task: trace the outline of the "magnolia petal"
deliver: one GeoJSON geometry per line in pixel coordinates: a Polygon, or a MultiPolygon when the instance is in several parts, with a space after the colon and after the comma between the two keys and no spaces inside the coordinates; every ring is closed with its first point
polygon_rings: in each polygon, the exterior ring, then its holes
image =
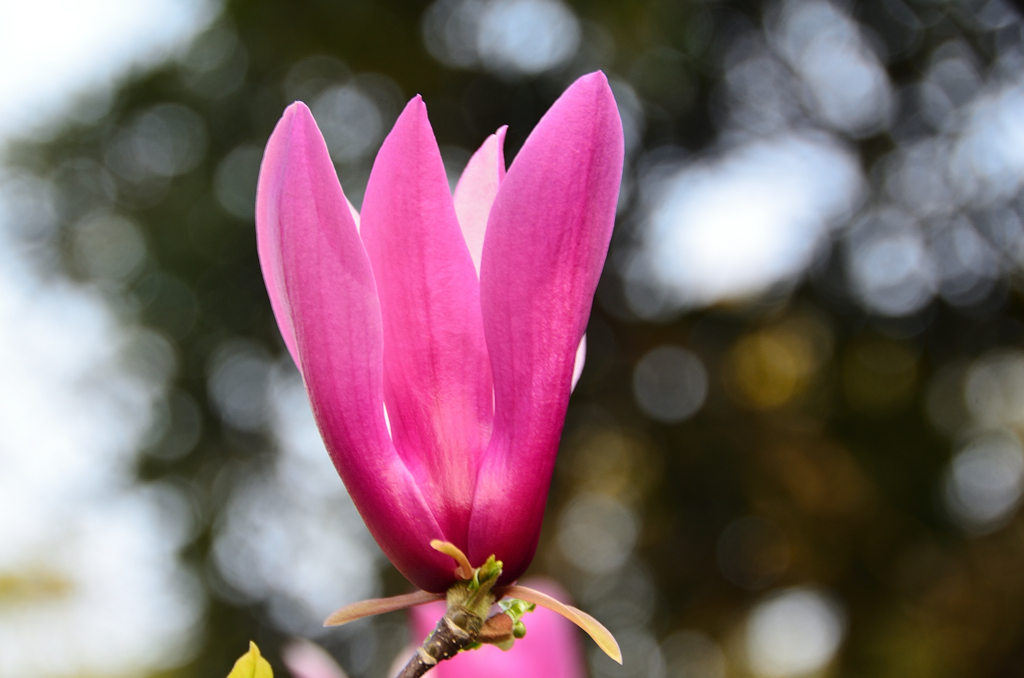
{"type": "Polygon", "coordinates": [[[587,344],[586,339],[586,335],[584,334],[578,346],[575,357],[571,385],[571,389],[573,392],[582,374],[585,365],[587,344]]]}
{"type": "Polygon", "coordinates": [[[444,599],[442,595],[421,591],[392,597],[366,600],[347,605],[332,613],[324,622],[325,627],[344,625],[350,622],[367,617],[417,606],[444,599]]]}
{"type": "Polygon", "coordinates": [[[261,265],[282,334],[303,375],[315,417],[327,449],[352,498],[383,552],[420,589],[442,591],[454,581],[449,560],[429,547],[429,541],[442,533],[414,478],[394,448],[384,422],[382,322],[373,273],[323,139],[306,105],[297,103],[289,107],[271,136],[258,183],[257,237],[261,265]]]}
{"type": "Polygon", "coordinates": [[[465,548],[478,462],[490,432],[493,405],[489,362],[483,337],[478,282],[456,215],[441,156],[422,101],[418,96],[408,104],[380,149],[369,178],[361,213],[361,236],[373,267],[383,320],[384,354],[384,395],[395,445],[418,483],[441,530],[436,536],[465,548]]]}
{"type": "Polygon", "coordinates": [[[260,263],[272,309],[284,342],[297,367],[301,370],[301,362],[298,355],[291,311],[285,287],[285,277],[279,243],[282,237],[279,210],[285,173],[289,165],[288,156],[291,149],[291,132],[294,126],[296,113],[301,117],[304,104],[295,104],[287,108],[268,141],[262,161],[258,181],[256,206],[257,244],[260,263]]]}
{"type": "Polygon", "coordinates": [[[489,136],[471,158],[461,176],[454,193],[454,206],[462,232],[471,255],[477,274],[479,273],[485,233],[490,210],[501,182],[506,174],[503,147],[507,126],[503,126],[494,134],[489,136]]]}
{"type": "Polygon", "coordinates": [[[525,571],[536,547],[546,498],[571,387],[575,358],[583,335],[612,232],[623,161],[623,133],[617,107],[604,74],[598,72],[578,79],[542,118],[525,143],[500,186],[489,216],[482,259],[480,282],[484,329],[494,377],[494,430],[478,476],[467,554],[473,563],[493,554],[505,564],[501,583],[511,583],[525,571]]]}
{"type": "Polygon", "coordinates": [[[608,656],[615,661],[622,665],[622,654],[616,639],[602,624],[588,614],[570,605],[565,604],[550,596],[534,589],[519,585],[512,585],[503,590],[505,597],[518,598],[556,612],[574,623],[587,633],[608,656]]]}
{"type": "Polygon", "coordinates": [[[456,546],[452,543],[440,540],[432,540],[429,545],[436,550],[452,557],[456,562],[455,576],[460,579],[467,580],[473,576],[473,568],[464,553],[456,546]]]}

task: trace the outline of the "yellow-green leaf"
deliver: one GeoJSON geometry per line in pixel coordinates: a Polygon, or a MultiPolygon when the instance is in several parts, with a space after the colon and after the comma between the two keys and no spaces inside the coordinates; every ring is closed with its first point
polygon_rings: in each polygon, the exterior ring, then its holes
{"type": "Polygon", "coordinates": [[[250,647],[249,651],[238,659],[227,678],[273,678],[272,670],[268,662],[262,657],[258,648],[254,642],[250,641],[250,647]]]}

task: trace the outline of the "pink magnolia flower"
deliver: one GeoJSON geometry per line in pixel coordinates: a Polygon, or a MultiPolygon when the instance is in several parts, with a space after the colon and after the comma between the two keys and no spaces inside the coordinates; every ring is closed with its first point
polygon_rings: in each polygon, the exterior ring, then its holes
{"type": "Polygon", "coordinates": [[[392,563],[419,589],[440,594],[456,581],[451,558],[431,548],[431,540],[450,541],[478,565],[492,554],[504,563],[501,586],[516,581],[533,558],[578,353],[613,226],[623,159],[622,125],[607,80],[600,71],[577,79],[539,122],[506,174],[502,149],[504,128],[487,139],[468,164],[453,198],[424,104],[418,96],[409,102],[381,147],[368,180],[361,215],[346,200],[322,137],[307,107],[298,101],[287,109],[268,142],[259,178],[256,217],[259,256],[270,299],[283,339],[302,375],[326,448],[371,533],[392,563]]]}
{"type": "MultiPolygon", "coordinates": [[[[485,645],[475,650],[463,652],[431,669],[433,678],[475,678],[482,675],[491,678],[586,678],[585,662],[579,636],[573,624],[559,614],[539,606],[535,611],[526,615],[528,631],[525,637],[515,641],[515,649],[505,652],[492,645],[485,645]]],[[[445,613],[444,602],[436,602],[411,609],[413,640],[425,637],[445,613]]],[[[565,603],[569,596],[554,581],[535,578],[523,582],[533,588],[565,603]]]]}

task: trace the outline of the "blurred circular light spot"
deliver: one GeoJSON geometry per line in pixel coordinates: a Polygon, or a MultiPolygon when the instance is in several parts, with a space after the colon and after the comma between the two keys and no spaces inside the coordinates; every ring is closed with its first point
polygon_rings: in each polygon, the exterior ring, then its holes
{"type": "Polygon", "coordinates": [[[145,327],[137,326],[125,340],[124,356],[125,364],[135,373],[149,381],[162,387],[177,373],[178,361],[174,346],[164,335],[145,327]]]}
{"type": "Polygon", "coordinates": [[[1018,15],[1011,9],[1012,5],[1002,0],[991,0],[980,9],[975,18],[981,25],[990,30],[995,30],[1018,22],[1018,15]]]}
{"type": "Polygon", "coordinates": [[[778,48],[803,81],[812,110],[822,120],[831,126],[855,136],[868,136],[888,125],[892,96],[886,70],[860,33],[858,24],[831,3],[817,0],[784,3],[777,29],[773,34],[778,48]]]}
{"type": "Polygon", "coordinates": [[[176,103],[167,103],[154,106],[140,115],[123,134],[115,148],[112,169],[123,177],[131,181],[145,179],[147,175],[166,178],[176,176],[194,169],[203,159],[206,152],[207,138],[205,124],[202,118],[190,108],[176,103]]]}
{"type": "Polygon", "coordinates": [[[633,388],[636,401],[645,414],[660,422],[672,424],[682,422],[695,414],[703,404],[707,394],[708,382],[706,370],[698,357],[691,352],[676,346],[662,346],[651,350],[641,358],[634,369],[633,388]]]}
{"type": "Polygon", "coordinates": [[[764,518],[752,516],[733,521],[723,532],[718,541],[717,554],[720,570],[729,581],[748,590],[759,590],[771,585],[784,573],[789,564],[790,548],[785,534],[777,524],[764,518]]]}
{"type": "Polygon", "coordinates": [[[749,50],[749,44],[742,40],[729,55],[724,79],[730,96],[729,120],[739,127],[759,135],[767,133],[774,135],[791,126],[793,121],[801,118],[799,87],[793,76],[792,69],[765,49],[749,50]]]}
{"type": "Polygon", "coordinates": [[[650,622],[660,597],[659,592],[650,573],[643,564],[631,557],[620,569],[586,578],[586,583],[581,593],[581,603],[585,604],[588,610],[599,617],[614,620],[615,628],[640,628],[650,622]]]}
{"type": "Polygon", "coordinates": [[[1024,351],[996,351],[985,355],[976,361],[968,371],[965,386],[965,398],[967,406],[977,422],[984,425],[996,427],[1005,426],[1009,427],[1024,423],[1024,351]]]}
{"type": "Polygon", "coordinates": [[[239,340],[232,340],[219,347],[211,359],[208,390],[224,421],[238,429],[248,431],[260,430],[267,421],[268,413],[267,393],[271,366],[269,355],[263,348],[251,343],[239,340]]]}
{"type": "Polygon", "coordinates": [[[939,290],[942,297],[954,306],[968,307],[984,300],[994,289],[996,278],[1000,273],[999,256],[968,220],[961,217],[941,229],[933,237],[932,249],[941,277],[939,290]]]}
{"type": "Polygon", "coordinates": [[[830,662],[841,644],[845,631],[845,615],[838,603],[814,589],[799,587],[786,590],[771,596],[753,609],[747,621],[746,648],[749,665],[755,674],[769,678],[781,678],[806,675],[822,669],[830,662]]]}
{"type": "Polygon", "coordinates": [[[665,664],[658,643],[649,632],[635,627],[627,627],[623,630],[615,632],[623,657],[622,665],[609,661],[603,651],[596,647],[591,647],[589,654],[590,666],[594,678],[659,678],[665,675],[665,664]]]}
{"type": "Polygon", "coordinates": [[[703,633],[692,631],[678,631],[669,636],[661,645],[662,653],[665,659],[666,675],[672,678],[727,678],[727,664],[725,656],[719,645],[703,633]]]}
{"type": "Polygon", "coordinates": [[[985,433],[976,437],[960,452],[953,459],[946,479],[945,490],[946,505],[954,521],[967,531],[976,534],[988,533],[1002,526],[1019,504],[1024,487],[1024,452],[1017,436],[1010,431],[999,430],[985,433]]]}
{"type": "MultiPolygon", "coordinates": [[[[957,192],[951,184],[948,174],[945,170],[949,164],[949,142],[942,137],[927,139],[901,148],[886,157],[883,162],[886,191],[920,218],[948,214],[955,210],[959,203],[957,192]]],[[[888,216],[888,220],[893,220],[894,216],[888,216]]]]}
{"type": "Polygon", "coordinates": [[[140,229],[132,222],[120,216],[109,214],[90,217],[74,226],[73,233],[72,250],[75,263],[89,278],[116,282],[126,280],[139,271],[146,257],[146,244],[140,229]]]}
{"type": "Polygon", "coordinates": [[[499,73],[533,75],[552,69],[568,61],[578,50],[581,33],[579,23],[571,9],[558,0],[498,0],[489,4],[481,15],[477,46],[480,57],[485,66],[499,73]]]}
{"type": "Polygon", "coordinates": [[[574,500],[563,512],[559,521],[558,544],[565,557],[574,565],[583,571],[595,574],[607,574],[617,569],[625,563],[638,537],[637,519],[631,510],[613,499],[598,495],[583,495],[574,500]]]}
{"type": "Polygon", "coordinates": [[[1024,89],[1016,82],[981,96],[968,108],[966,125],[956,141],[953,151],[950,166],[951,182],[965,199],[977,204],[989,204],[1013,196],[1024,183],[1024,89]]]}
{"type": "Polygon", "coordinates": [[[578,19],[569,7],[559,0],[438,0],[423,14],[422,35],[428,51],[441,62],[451,67],[471,68],[479,65],[504,76],[535,75],[561,66],[574,56],[580,44],[581,31],[578,19]]]}
{"type": "Polygon", "coordinates": [[[864,306],[883,315],[897,317],[910,315],[924,308],[932,300],[936,285],[932,258],[916,223],[905,215],[889,208],[857,222],[849,233],[847,244],[847,265],[852,285],[864,306]]]}
{"type": "Polygon", "coordinates": [[[635,312],[647,318],[665,310],[752,296],[777,283],[789,280],[804,271],[831,224],[850,211],[860,192],[861,173],[850,151],[823,137],[790,135],[767,141],[758,141],[732,150],[718,161],[696,163],[675,172],[666,167],[641,178],[646,206],[642,248],[626,265],[627,299],[635,312]],[[652,307],[644,286],[651,283],[667,292],[667,298],[652,307]]]}
{"type": "Polygon", "coordinates": [[[107,171],[94,160],[86,157],[78,157],[63,161],[50,175],[54,188],[55,205],[58,215],[68,221],[79,219],[90,213],[114,211],[117,194],[117,185],[107,171]]]}
{"type": "Polygon", "coordinates": [[[789,402],[804,391],[823,357],[818,355],[812,337],[800,331],[800,325],[792,322],[790,326],[763,330],[742,338],[730,350],[725,365],[726,382],[733,396],[743,404],[760,409],[767,409],[779,407],[789,402]]]}
{"type": "Polygon", "coordinates": [[[243,144],[232,150],[218,165],[214,179],[215,195],[222,206],[235,217],[250,221],[254,219],[256,189],[263,149],[251,144],[243,144]]]}
{"type": "Polygon", "coordinates": [[[52,237],[57,231],[57,211],[56,188],[51,181],[44,180],[27,174],[0,177],[0,222],[8,232],[17,238],[36,239],[52,237]]]}
{"type": "Polygon", "coordinates": [[[379,146],[384,132],[384,125],[380,111],[373,99],[354,85],[343,85],[329,88],[320,95],[314,102],[311,109],[323,134],[332,158],[337,162],[350,162],[362,159],[379,146]]]}
{"type": "Polygon", "coordinates": [[[1002,269],[1006,272],[1012,269],[1018,271],[1024,268],[1024,222],[1020,213],[1008,205],[996,204],[974,215],[972,221],[991,247],[998,253],[1002,269]]]}
{"type": "MultiPolygon", "coordinates": [[[[939,87],[953,106],[960,107],[974,100],[983,85],[982,79],[977,70],[969,59],[955,53],[960,50],[955,49],[956,43],[948,43],[933,52],[935,58],[929,69],[926,77],[929,82],[939,87]]],[[[965,53],[970,54],[970,48],[965,48],[965,53]]]]}
{"type": "Polygon", "coordinates": [[[244,81],[248,66],[248,56],[235,31],[227,27],[215,27],[198,37],[180,62],[181,76],[186,86],[201,95],[213,98],[223,98],[236,91],[244,81]]]}
{"type": "Polygon", "coordinates": [[[437,0],[424,12],[421,33],[428,52],[440,62],[448,66],[458,68],[469,68],[475,65],[478,59],[477,46],[477,34],[480,18],[485,6],[483,0],[437,0]]]}

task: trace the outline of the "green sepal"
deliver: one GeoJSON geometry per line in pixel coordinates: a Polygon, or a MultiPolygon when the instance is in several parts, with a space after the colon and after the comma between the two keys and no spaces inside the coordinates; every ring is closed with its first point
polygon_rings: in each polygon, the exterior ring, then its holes
{"type": "Polygon", "coordinates": [[[501,574],[503,565],[501,561],[497,561],[493,553],[482,566],[474,570],[470,585],[470,591],[475,591],[488,584],[493,585],[501,574]]]}
{"type": "Polygon", "coordinates": [[[503,564],[492,554],[481,567],[475,568],[470,579],[458,581],[451,585],[447,593],[447,615],[457,627],[468,631],[472,626],[474,635],[485,621],[488,611],[495,602],[495,596],[490,592],[501,576],[503,564]]]}
{"type": "Polygon", "coordinates": [[[499,601],[499,607],[515,621],[519,621],[525,614],[532,612],[536,609],[536,605],[520,599],[511,598],[499,601]]]}

